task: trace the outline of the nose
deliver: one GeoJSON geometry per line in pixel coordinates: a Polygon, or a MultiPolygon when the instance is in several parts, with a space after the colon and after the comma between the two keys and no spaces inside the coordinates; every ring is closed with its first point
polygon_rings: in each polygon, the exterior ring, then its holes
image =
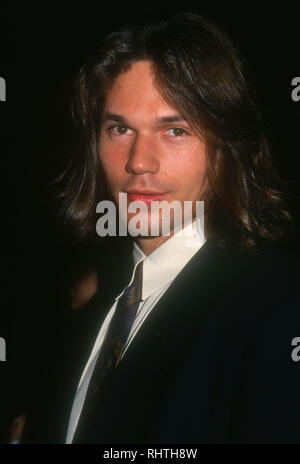
{"type": "Polygon", "coordinates": [[[139,175],[147,173],[155,174],[159,170],[158,147],[155,146],[155,142],[151,135],[138,134],[136,137],[133,144],[130,149],[128,160],[126,164],[126,171],[131,174],[139,175]]]}

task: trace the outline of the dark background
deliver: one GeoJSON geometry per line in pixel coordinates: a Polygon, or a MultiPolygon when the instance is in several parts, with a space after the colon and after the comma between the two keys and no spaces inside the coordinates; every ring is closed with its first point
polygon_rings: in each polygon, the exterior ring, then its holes
{"type": "MultiPolygon", "coordinates": [[[[74,246],[53,221],[50,182],[66,164],[71,154],[73,137],[70,106],[74,79],[88,54],[95,49],[103,36],[125,23],[145,22],[165,18],[185,9],[167,5],[159,9],[148,3],[134,8],[125,3],[120,6],[114,3],[111,8],[98,6],[98,8],[83,4],[80,11],[71,10],[66,13],[45,7],[35,11],[5,10],[1,19],[0,76],[7,80],[7,102],[0,102],[1,200],[1,256],[2,284],[0,314],[0,335],[7,340],[7,362],[0,364],[0,403],[2,436],[8,414],[15,408],[14,414],[21,412],[25,377],[16,377],[11,372],[22,366],[29,382],[25,390],[31,390],[30,381],[35,382],[34,372],[37,372],[45,349],[53,363],[59,363],[58,330],[63,316],[68,310],[68,290],[79,274],[95,260],[92,248],[74,246]]],[[[299,255],[300,251],[297,235],[299,230],[300,156],[299,126],[300,118],[300,102],[292,102],[292,78],[300,75],[299,42],[299,12],[293,6],[264,9],[260,6],[242,4],[238,9],[213,5],[189,9],[221,24],[245,56],[252,72],[265,110],[268,131],[275,149],[275,159],[280,173],[286,180],[290,203],[296,219],[296,231],[289,248],[299,255]]]]}

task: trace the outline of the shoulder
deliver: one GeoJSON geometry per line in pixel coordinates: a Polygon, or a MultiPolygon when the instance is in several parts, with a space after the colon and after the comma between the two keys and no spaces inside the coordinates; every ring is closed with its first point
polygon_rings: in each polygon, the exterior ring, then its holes
{"type": "Polygon", "coordinates": [[[264,243],[259,249],[253,250],[222,249],[215,244],[217,260],[219,261],[222,274],[222,279],[234,290],[245,292],[244,296],[253,297],[257,295],[261,298],[266,297],[276,299],[280,299],[299,301],[299,277],[300,261],[298,257],[278,247],[264,243]]]}
{"type": "Polygon", "coordinates": [[[202,301],[203,287],[201,283],[205,278],[205,289],[210,295],[209,299],[210,305],[221,320],[223,326],[242,334],[245,338],[254,337],[258,340],[259,334],[266,340],[272,340],[272,336],[279,337],[285,329],[290,343],[294,337],[300,336],[300,300],[299,277],[299,259],[289,253],[276,247],[266,245],[255,251],[230,250],[221,248],[214,242],[208,241],[205,250],[198,256],[196,268],[192,278],[194,283],[193,292],[198,296],[193,299],[202,301]]]}
{"type": "Polygon", "coordinates": [[[243,328],[244,334],[256,365],[261,365],[268,372],[269,368],[281,373],[286,369],[299,377],[300,371],[300,364],[293,363],[292,354],[300,339],[300,300],[299,277],[299,259],[291,253],[270,245],[265,245],[257,251],[221,251],[224,260],[230,270],[229,275],[225,277],[228,285],[227,294],[231,294],[236,296],[230,309],[230,318],[237,323],[237,327],[243,328]]]}

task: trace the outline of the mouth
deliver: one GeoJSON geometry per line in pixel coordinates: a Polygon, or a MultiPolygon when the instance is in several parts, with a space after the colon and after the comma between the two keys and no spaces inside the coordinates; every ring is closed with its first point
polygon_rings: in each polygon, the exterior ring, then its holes
{"type": "Polygon", "coordinates": [[[135,201],[143,201],[146,203],[150,203],[153,201],[161,201],[166,198],[167,192],[144,191],[129,191],[125,193],[127,193],[128,199],[130,202],[135,201]]]}

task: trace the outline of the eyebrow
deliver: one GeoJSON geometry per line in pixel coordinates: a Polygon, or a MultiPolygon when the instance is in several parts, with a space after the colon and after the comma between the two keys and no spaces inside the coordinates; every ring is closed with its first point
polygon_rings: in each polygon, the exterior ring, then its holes
{"type": "MultiPolygon", "coordinates": [[[[117,122],[130,126],[130,124],[128,120],[121,115],[114,113],[109,112],[105,112],[102,118],[102,122],[105,121],[113,121],[117,122]]],[[[165,124],[177,122],[186,122],[186,121],[182,116],[178,115],[174,114],[176,115],[165,116],[161,117],[156,120],[156,124],[165,124]]]]}

